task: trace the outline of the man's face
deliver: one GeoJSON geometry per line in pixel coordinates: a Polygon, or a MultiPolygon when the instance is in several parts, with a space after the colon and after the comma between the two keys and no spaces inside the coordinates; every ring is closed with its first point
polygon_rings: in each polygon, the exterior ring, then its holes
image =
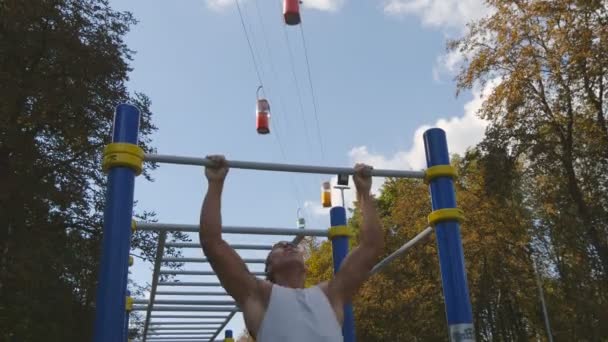
{"type": "Polygon", "coordinates": [[[304,265],[303,251],[298,245],[288,241],[280,241],[274,245],[267,258],[266,265],[267,272],[271,271],[278,271],[284,267],[291,266],[295,263],[304,265]]]}

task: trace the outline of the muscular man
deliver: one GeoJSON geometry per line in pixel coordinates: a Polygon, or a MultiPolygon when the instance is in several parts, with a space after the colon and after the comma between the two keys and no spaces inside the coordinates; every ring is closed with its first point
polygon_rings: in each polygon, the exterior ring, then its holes
{"type": "Polygon", "coordinates": [[[317,341],[334,342],[343,341],[341,330],[344,315],[343,308],[345,303],[349,303],[365,280],[383,250],[383,236],[377,212],[370,193],[371,184],[370,167],[362,164],[356,164],[354,180],[363,220],[359,238],[359,244],[346,258],[334,278],[310,288],[304,288],[306,271],[303,254],[299,247],[289,242],[280,242],[274,245],[267,258],[266,263],[267,280],[258,279],[250,273],[240,256],[222,239],[221,228],[221,196],[228,169],[224,156],[208,156],[214,163],[213,167],[206,168],[206,176],[208,180],[208,190],[202,206],[200,222],[200,241],[204,252],[227,293],[233,297],[243,313],[247,329],[258,342],[304,342],[317,341]]]}

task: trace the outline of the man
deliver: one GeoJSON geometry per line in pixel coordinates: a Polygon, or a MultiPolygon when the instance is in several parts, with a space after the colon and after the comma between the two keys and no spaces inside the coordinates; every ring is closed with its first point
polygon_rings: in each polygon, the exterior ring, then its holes
{"type": "Polygon", "coordinates": [[[222,285],[235,300],[243,313],[247,329],[258,342],[300,342],[319,341],[334,342],[343,341],[341,330],[344,314],[343,310],[344,304],[349,303],[365,280],[383,250],[383,236],[377,212],[370,193],[371,185],[371,167],[363,164],[356,164],[354,180],[363,219],[359,239],[359,246],[353,249],[346,258],[334,278],[310,288],[304,288],[306,272],[303,254],[297,246],[289,242],[280,242],[274,245],[268,256],[266,264],[267,280],[258,279],[250,273],[240,256],[221,237],[221,196],[228,169],[224,156],[208,156],[214,162],[213,167],[207,167],[205,172],[208,180],[208,190],[202,206],[200,225],[200,239],[203,250],[222,285]]]}

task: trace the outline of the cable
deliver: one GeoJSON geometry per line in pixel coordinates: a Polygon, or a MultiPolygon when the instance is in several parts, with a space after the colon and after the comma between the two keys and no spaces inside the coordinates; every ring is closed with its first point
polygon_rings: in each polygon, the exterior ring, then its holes
{"type": "Polygon", "coordinates": [[[313,85],[312,81],[311,70],[308,56],[307,47],[304,34],[303,24],[301,23],[299,24],[300,28],[301,36],[303,44],[306,63],[309,83],[311,94],[312,100],[315,119],[316,122],[317,132],[319,136],[319,143],[321,147],[322,158],[325,162],[325,155],[319,121],[315,94],[313,85]]]}
{"type": "Polygon", "coordinates": [[[258,80],[260,85],[264,85],[263,84],[259,69],[255,56],[253,48],[245,25],[241,9],[238,0],[235,0],[239,15],[242,26],[243,31],[245,35],[249,48],[256,72],[258,80]]]}
{"type": "MultiPolygon", "coordinates": [[[[299,105],[299,110],[300,116],[303,122],[303,126],[306,135],[307,141],[311,141],[310,135],[308,131],[308,124],[306,120],[306,117],[302,99],[301,92],[299,85],[298,79],[295,70],[294,58],[293,53],[285,25],[281,25],[282,27],[287,48],[289,55],[289,60],[292,76],[293,78],[299,105]]],[[[279,9],[281,10],[279,1],[277,4],[279,4],[279,9]]]]}
{"type": "MultiPolygon", "coordinates": [[[[235,0],[241,23],[243,31],[245,35],[248,45],[253,63],[255,68],[258,81],[264,92],[264,87],[259,67],[255,57],[255,53],[248,33],[246,27],[244,20],[242,11],[238,0],[235,0]]],[[[286,154],[280,138],[279,130],[277,130],[274,124],[274,120],[270,120],[270,124],[275,132],[273,135],[277,141],[283,160],[286,160],[286,154]]],[[[295,191],[297,205],[300,205],[301,200],[300,199],[299,191],[292,177],[290,177],[293,186],[295,191]]]]}

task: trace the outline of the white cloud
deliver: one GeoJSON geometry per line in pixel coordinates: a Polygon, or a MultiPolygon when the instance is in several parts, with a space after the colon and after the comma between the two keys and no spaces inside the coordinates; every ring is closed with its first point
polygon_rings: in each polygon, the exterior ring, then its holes
{"type": "MultiPolygon", "coordinates": [[[[351,164],[360,163],[365,163],[379,169],[422,170],[426,168],[426,163],[423,138],[424,132],[433,127],[442,128],[446,133],[449,153],[465,154],[466,150],[480,142],[484,135],[487,122],[476,116],[484,100],[499,83],[499,78],[487,83],[483,88],[479,86],[474,87],[472,92],[473,98],[463,106],[463,115],[446,118],[441,118],[431,125],[423,125],[417,128],[412,139],[412,145],[410,149],[402,151],[398,151],[391,155],[385,155],[371,151],[367,146],[358,146],[351,149],[348,153],[351,164]]],[[[327,221],[329,210],[321,206],[320,201],[305,201],[304,208],[306,215],[312,219],[314,223],[327,221]]],[[[345,200],[346,206],[352,208],[356,196],[352,176],[350,180],[351,189],[345,191],[345,200]]],[[[337,177],[333,176],[331,180],[332,187],[332,204],[341,204],[341,195],[339,189],[333,189],[337,182],[337,177]]],[[[379,194],[385,178],[373,178],[372,194],[379,194]]]]}
{"type": "Polygon", "coordinates": [[[335,11],[341,8],[344,4],[346,0],[306,0],[303,2],[303,6],[313,9],[324,11],[335,11]]]}
{"type": "MultiPolygon", "coordinates": [[[[455,35],[462,35],[466,28],[467,23],[480,19],[492,13],[493,9],[487,6],[484,0],[384,0],[383,5],[384,12],[388,15],[395,16],[402,16],[411,15],[419,17],[424,25],[441,30],[447,37],[455,35]]],[[[439,83],[442,75],[447,75],[452,76],[457,72],[465,57],[460,51],[451,51],[438,56],[432,71],[433,79],[439,83]]]]}
{"type": "Polygon", "coordinates": [[[220,11],[224,10],[229,7],[233,6],[235,4],[235,0],[206,0],[207,6],[211,9],[216,11],[220,11]]]}
{"type": "Polygon", "coordinates": [[[421,18],[423,24],[433,27],[448,29],[455,29],[462,31],[467,23],[473,20],[479,19],[489,13],[489,9],[485,4],[485,0],[385,0],[383,7],[386,14],[395,16],[406,15],[415,15],[421,18]]]}

